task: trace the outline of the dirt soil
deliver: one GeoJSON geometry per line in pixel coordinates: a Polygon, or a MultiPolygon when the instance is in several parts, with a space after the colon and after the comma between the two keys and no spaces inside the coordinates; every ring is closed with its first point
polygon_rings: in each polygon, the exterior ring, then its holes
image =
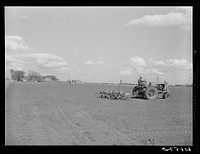
{"type": "MultiPolygon", "coordinates": [[[[6,90],[5,115],[5,131],[6,135],[5,141],[6,145],[192,145],[192,108],[191,87],[170,87],[171,100],[159,99],[155,100],[133,99],[131,98],[125,101],[121,100],[108,100],[93,97],[93,94],[101,90],[110,89],[116,90],[118,85],[83,84],[49,83],[10,83],[6,90]]],[[[131,86],[122,86],[120,90],[130,93],[133,87],[131,86]]]]}

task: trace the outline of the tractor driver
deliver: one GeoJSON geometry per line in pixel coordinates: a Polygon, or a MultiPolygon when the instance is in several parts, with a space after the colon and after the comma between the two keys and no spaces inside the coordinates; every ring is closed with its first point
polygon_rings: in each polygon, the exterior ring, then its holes
{"type": "Polygon", "coordinates": [[[146,82],[140,75],[140,78],[138,80],[138,85],[141,86],[145,86],[146,82]]]}

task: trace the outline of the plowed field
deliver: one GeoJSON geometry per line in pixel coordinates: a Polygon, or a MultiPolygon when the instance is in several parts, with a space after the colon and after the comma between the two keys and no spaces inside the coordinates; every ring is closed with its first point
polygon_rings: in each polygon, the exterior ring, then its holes
{"type": "MultiPolygon", "coordinates": [[[[192,87],[169,87],[171,96],[170,100],[159,99],[153,100],[135,99],[131,98],[127,100],[108,100],[93,97],[93,94],[101,90],[110,89],[117,90],[117,85],[89,84],[76,84],[54,83],[12,83],[6,88],[5,117],[5,130],[6,136],[5,141],[6,145],[192,145],[192,87]]],[[[120,90],[131,93],[133,86],[121,86],[120,90]]]]}

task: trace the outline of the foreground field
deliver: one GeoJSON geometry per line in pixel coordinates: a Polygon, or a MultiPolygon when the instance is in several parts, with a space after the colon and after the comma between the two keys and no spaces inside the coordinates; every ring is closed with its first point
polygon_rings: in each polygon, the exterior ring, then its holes
{"type": "MultiPolygon", "coordinates": [[[[170,87],[171,100],[167,100],[159,99],[151,101],[150,100],[134,99],[131,98],[126,101],[116,100],[109,100],[92,97],[94,93],[106,89],[117,89],[117,85],[74,84],[56,83],[11,83],[6,90],[5,114],[6,118],[5,128],[6,137],[5,141],[6,145],[192,145],[192,87],[170,87]]],[[[130,93],[133,87],[131,86],[122,86],[120,90],[130,93]]]]}

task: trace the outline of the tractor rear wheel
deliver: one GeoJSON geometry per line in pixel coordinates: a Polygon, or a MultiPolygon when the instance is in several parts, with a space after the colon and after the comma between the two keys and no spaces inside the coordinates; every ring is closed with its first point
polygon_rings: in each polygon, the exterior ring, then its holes
{"type": "Polygon", "coordinates": [[[158,91],[157,88],[153,87],[154,86],[150,86],[146,88],[148,89],[145,90],[145,97],[150,100],[152,100],[157,99],[158,95],[158,91]]]}

